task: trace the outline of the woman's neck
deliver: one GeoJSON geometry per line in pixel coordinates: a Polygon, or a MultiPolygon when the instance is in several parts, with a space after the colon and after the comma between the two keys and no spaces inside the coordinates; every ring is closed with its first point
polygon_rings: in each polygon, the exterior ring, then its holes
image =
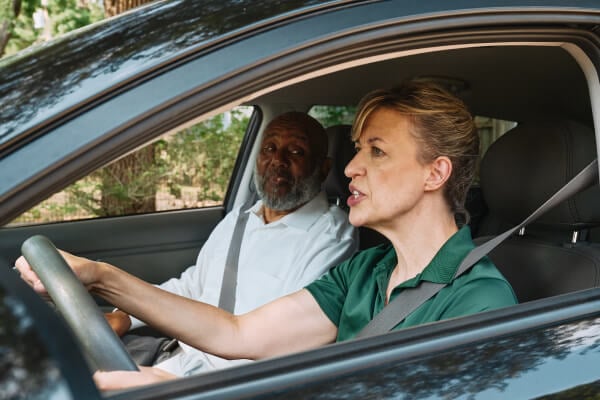
{"type": "Polygon", "coordinates": [[[413,278],[424,270],[447,240],[459,230],[451,213],[445,213],[441,216],[438,212],[436,218],[419,218],[419,221],[404,221],[392,231],[386,231],[384,234],[390,241],[397,255],[397,264],[391,275],[389,284],[387,290],[387,296],[388,300],[392,290],[401,283],[413,278]]]}

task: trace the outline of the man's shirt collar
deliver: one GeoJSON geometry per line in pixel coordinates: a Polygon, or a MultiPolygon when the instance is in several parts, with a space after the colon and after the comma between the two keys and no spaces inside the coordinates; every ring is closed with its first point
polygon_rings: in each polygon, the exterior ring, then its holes
{"type": "Polygon", "coordinates": [[[250,212],[260,219],[263,225],[270,226],[277,226],[281,224],[303,230],[304,231],[308,231],[313,224],[317,221],[319,217],[328,211],[329,206],[326,194],[322,191],[318,195],[295,211],[274,222],[267,224],[264,223],[263,214],[263,204],[261,199],[248,210],[243,210],[240,212],[250,212]]]}

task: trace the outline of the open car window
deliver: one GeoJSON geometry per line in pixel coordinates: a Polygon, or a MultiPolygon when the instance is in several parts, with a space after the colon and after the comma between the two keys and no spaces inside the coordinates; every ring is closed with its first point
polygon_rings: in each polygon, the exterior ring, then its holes
{"type": "Polygon", "coordinates": [[[17,226],[105,217],[114,217],[147,213],[222,205],[231,177],[243,137],[248,127],[253,107],[239,106],[203,121],[164,135],[132,153],[118,159],[70,185],[19,216],[6,226],[17,226]]]}

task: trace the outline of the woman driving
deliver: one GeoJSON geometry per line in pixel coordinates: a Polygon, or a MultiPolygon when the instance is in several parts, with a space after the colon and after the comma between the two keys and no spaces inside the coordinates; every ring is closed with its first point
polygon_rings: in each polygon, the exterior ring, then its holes
{"type": "MultiPolygon", "coordinates": [[[[462,260],[473,247],[464,202],[474,175],[479,146],[473,119],[462,101],[443,89],[430,83],[411,81],[390,90],[376,90],[362,99],[353,127],[352,138],[356,146],[356,154],[344,171],[351,180],[348,201],[350,223],[376,230],[388,238],[390,243],[360,252],[302,290],[281,298],[243,315],[233,315],[215,307],[165,292],[111,265],[61,253],[82,282],[93,293],[169,335],[201,350],[227,358],[259,359],[301,351],[352,338],[405,288],[418,286],[423,280],[448,284],[402,321],[396,329],[516,304],[516,298],[511,287],[488,258],[483,258],[465,274],[454,279],[454,273],[462,260]]],[[[97,372],[93,378],[101,389],[113,389],[156,382],[175,377],[151,366],[138,372],[97,372]]],[[[16,264],[23,278],[39,292],[45,290],[22,256],[16,264]]]]}

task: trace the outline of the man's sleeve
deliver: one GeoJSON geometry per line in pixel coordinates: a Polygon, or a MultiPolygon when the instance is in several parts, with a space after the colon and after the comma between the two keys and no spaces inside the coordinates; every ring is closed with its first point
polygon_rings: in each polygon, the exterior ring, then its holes
{"type": "MultiPolygon", "coordinates": [[[[156,286],[166,291],[182,296],[190,298],[197,299],[201,296],[203,288],[202,269],[208,267],[212,256],[213,242],[226,233],[228,224],[234,213],[229,213],[215,228],[211,233],[209,237],[200,250],[195,265],[190,266],[181,274],[179,278],[172,278],[156,286]]],[[[132,324],[130,330],[146,325],[145,323],[130,315],[132,324]]]]}

